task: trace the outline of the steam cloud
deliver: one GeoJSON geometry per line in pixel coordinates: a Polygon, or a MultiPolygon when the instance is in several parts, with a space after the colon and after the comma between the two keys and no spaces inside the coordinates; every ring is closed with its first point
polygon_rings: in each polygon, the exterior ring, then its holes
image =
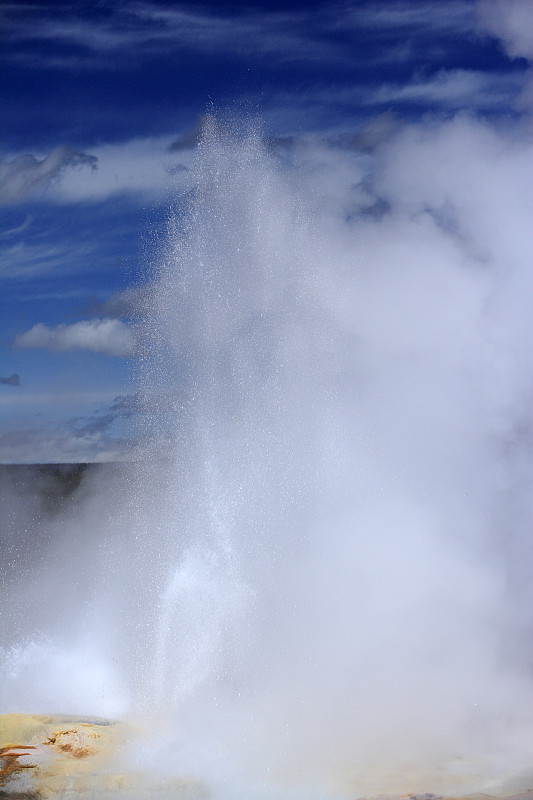
{"type": "Polygon", "coordinates": [[[533,60],[533,35],[531,23],[531,6],[528,0],[510,0],[506,2],[502,0],[480,0],[476,6],[481,27],[502,41],[508,54],[512,57],[522,57],[533,60]]]}
{"type": "MultiPolygon", "coordinates": [[[[346,797],[394,791],[492,791],[530,780],[533,698],[531,492],[531,289],[533,187],[527,173],[533,157],[530,135],[522,128],[506,133],[465,114],[451,120],[387,126],[368,149],[307,135],[279,145],[281,159],[265,148],[256,132],[206,121],[193,174],[195,186],[186,215],[171,222],[150,295],[154,310],[143,331],[142,403],[135,401],[149,435],[143,458],[119,490],[93,477],[84,509],[67,520],[68,538],[53,536],[45,575],[37,562],[26,565],[28,584],[8,583],[6,603],[17,612],[4,624],[9,668],[2,709],[48,712],[66,698],[60,712],[120,714],[158,707],[171,718],[164,740],[152,746],[150,762],[202,777],[225,797],[242,781],[300,786],[304,796],[346,797]],[[79,600],[48,611],[42,604],[60,568],[62,594],[79,600]],[[91,658],[92,669],[76,692],[73,665],[91,658]],[[44,678],[38,684],[27,679],[33,668],[44,678]]],[[[68,347],[113,340],[109,320],[50,329],[38,325],[17,339],[17,346],[68,347]]],[[[128,337],[115,353],[132,351],[128,337]]]]}

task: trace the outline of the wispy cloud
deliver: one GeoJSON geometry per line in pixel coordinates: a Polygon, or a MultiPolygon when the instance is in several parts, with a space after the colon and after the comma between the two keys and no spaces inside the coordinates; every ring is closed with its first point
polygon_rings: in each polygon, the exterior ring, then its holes
{"type": "MultiPolygon", "coordinates": [[[[175,135],[131,140],[115,144],[100,144],[89,154],[62,147],[54,149],[49,155],[40,158],[31,153],[23,154],[9,161],[0,162],[0,205],[17,204],[28,200],[60,204],[86,201],[97,202],[114,195],[127,194],[132,197],[150,195],[152,199],[165,197],[179,185],[186,183],[188,167],[193,158],[192,151],[193,143],[188,147],[182,147],[178,152],[172,145],[175,135]]],[[[20,233],[25,229],[21,227],[11,234],[20,233]]]]}
{"type": "Polygon", "coordinates": [[[0,450],[4,463],[44,463],[101,462],[119,460],[124,454],[124,441],[108,436],[105,432],[97,431],[93,432],[70,430],[47,430],[40,428],[28,428],[8,432],[0,436],[0,450]]]}
{"type": "Polygon", "coordinates": [[[50,276],[69,273],[74,271],[96,251],[96,244],[92,242],[66,242],[58,243],[46,241],[30,242],[20,241],[1,250],[0,255],[0,277],[5,280],[25,280],[44,275],[50,276]]]}
{"type": "Polygon", "coordinates": [[[434,36],[439,33],[453,35],[475,32],[475,11],[471,0],[449,0],[437,4],[431,0],[387,0],[378,3],[373,2],[353,3],[348,4],[346,16],[353,26],[382,33],[390,31],[397,35],[399,30],[410,35],[422,35],[430,33],[434,36]]]}
{"type": "Polygon", "coordinates": [[[131,327],[117,319],[95,319],[87,321],[83,321],[69,325],[60,325],[54,328],[49,327],[41,323],[36,324],[29,330],[15,337],[13,344],[15,350],[44,348],[56,351],[63,351],[73,349],[81,349],[112,356],[132,356],[136,350],[136,339],[131,327]]]}
{"type": "Polygon", "coordinates": [[[32,223],[34,219],[33,215],[27,214],[23,222],[16,226],[5,230],[0,232],[0,239],[6,239],[18,236],[26,230],[32,223]]]}
{"type": "Polygon", "coordinates": [[[77,427],[76,431],[79,435],[101,433],[107,431],[119,420],[125,420],[130,419],[141,412],[142,408],[142,399],[137,395],[120,395],[115,397],[112,403],[102,408],[99,412],[87,418],[80,423],[76,420],[77,427]]]}
{"type": "MultiPolygon", "coordinates": [[[[62,18],[54,18],[34,12],[35,24],[28,26],[26,17],[12,13],[8,18],[6,26],[11,40],[20,44],[37,40],[66,43],[79,49],[72,52],[72,58],[78,60],[92,54],[95,67],[98,59],[105,59],[109,56],[131,53],[133,48],[138,56],[147,56],[164,51],[208,52],[212,55],[253,56],[258,59],[273,56],[284,61],[316,61],[333,60],[346,57],[341,48],[324,35],[331,27],[336,15],[330,11],[317,14],[305,12],[261,12],[250,9],[231,14],[214,13],[204,8],[180,5],[169,8],[155,3],[118,4],[110,15],[81,19],[65,13],[62,18]]],[[[53,54],[49,66],[57,66],[57,54],[53,54]]],[[[41,65],[46,65],[46,57],[41,56],[41,65]]],[[[26,55],[18,52],[18,60],[26,55]]]]}
{"type": "MultiPolygon", "coordinates": [[[[347,63],[354,58],[352,35],[370,31],[377,41],[399,31],[409,36],[409,48],[427,46],[427,34],[453,37],[474,35],[476,22],[473,4],[464,0],[449,0],[436,5],[425,0],[414,3],[403,1],[396,3],[334,3],[308,9],[285,11],[266,11],[251,7],[231,12],[214,12],[206,7],[178,4],[170,6],[152,2],[117,3],[109,13],[79,18],[65,10],[61,16],[50,16],[33,9],[34,25],[28,26],[26,16],[10,12],[6,26],[11,40],[21,45],[38,40],[70,45],[70,54],[37,55],[31,48],[14,54],[20,61],[26,58],[35,66],[36,56],[41,67],[65,67],[70,59],[80,67],[109,65],[113,55],[115,67],[129,67],[129,59],[120,57],[134,51],[138,58],[164,52],[206,53],[212,56],[244,57],[263,61],[274,58],[273,63],[347,63]]],[[[358,59],[367,57],[366,47],[357,47],[358,59]]]]}
{"type": "Polygon", "coordinates": [[[161,198],[167,196],[180,184],[187,181],[187,168],[193,157],[192,150],[183,151],[178,154],[170,153],[169,148],[174,137],[165,136],[131,140],[121,143],[101,145],[92,149],[98,161],[98,169],[90,173],[70,170],[64,174],[61,182],[54,193],[53,199],[57,202],[98,201],[110,196],[125,193],[131,196],[148,195],[161,198]],[[182,166],[182,171],[176,168],[182,166]]]}
{"type": "Polygon", "coordinates": [[[385,83],[364,99],[367,104],[414,103],[428,106],[435,104],[440,108],[456,110],[462,108],[488,110],[510,103],[517,97],[523,86],[523,77],[519,74],[501,74],[459,69],[453,70],[442,70],[431,76],[416,77],[410,82],[399,84],[385,83]]]}
{"type": "Polygon", "coordinates": [[[0,162],[0,205],[22,202],[33,196],[37,196],[50,186],[53,182],[59,180],[65,169],[69,168],[75,170],[86,167],[96,171],[97,163],[97,157],[82,152],[78,152],[66,147],[57,147],[48,155],[41,159],[32,154],[24,154],[10,161],[0,162]]]}
{"type": "MultiPolygon", "coordinates": [[[[141,401],[137,395],[120,395],[107,399],[99,395],[83,393],[78,396],[73,395],[70,399],[82,404],[89,402],[97,403],[94,412],[84,416],[71,417],[58,425],[44,425],[23,427],[7,432],[0,436],[0,451],[4,462],[37,463],[84,462],[120,460],[133,451],[131,437],[127,443],[124,437],[124,423],[136,416],[141,411],[141,401]]],[[[39,397],[28,395],[21,400],[40,408],[44,405],[57,403],[57,395],[43,395],[39,397]]]]}
{"type": "Polygon", "coordinates": [[[401,114],[404,109],[416,106],[419,112],[425,110],[446,115],[460,110],[486,112],[505,110],[519,104],[528,76],[521,72],[505,74],[497,72],[483,72],[472,70],[455,69],[440,71],[434,74],[414,74],[411,79],[401,82],[387,82],[367,81],[362,83],[310,85],[300,90],[297,95],[291,92],[279,92],[268,98],[266,115],[278,130],[294,130],[303,124],[310,128],[333,131],[338,125],[345,126],[348,118],[353,125],[358,115],[361,123],[367,123],[369,114],[378,114],[393,109],[401,114]]]}

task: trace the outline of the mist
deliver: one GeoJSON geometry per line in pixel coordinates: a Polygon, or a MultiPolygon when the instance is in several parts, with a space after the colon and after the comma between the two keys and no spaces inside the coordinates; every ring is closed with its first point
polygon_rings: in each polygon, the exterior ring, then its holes
{"type": "Polygon", "coordinates": [[[533,688],[531,544],[531,287],[533,189],[528,173],[532,155],[530,132],[519,125],[510,132],[463,114],[448,120],[391,126],[359,150],[355,138],[305,135],[288,141],[265,140],[257,121],[205,118],[187,198],[176,198],[160,247],[147,268],[152,305],[136,335],[141,351],[136,385],[143,411],[131,462],[118,473],[110,467],[85,474],[73,504],[39,522],[30,539],[13,535],[3,557],[2,712],[93,714],[138,720],[163,731],[133,749],[147,770],[200,777],[214,797],[350,797],[423,791],[446,793],[519,791],[531,782],[533,688]]]}

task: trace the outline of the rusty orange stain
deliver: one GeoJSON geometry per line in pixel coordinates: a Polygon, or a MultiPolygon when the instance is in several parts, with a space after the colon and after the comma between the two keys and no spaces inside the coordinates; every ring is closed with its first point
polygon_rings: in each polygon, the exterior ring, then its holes
{"type": "Polygon", "coordinates": [[[8,745],[0,748],[0,786],[4,783],[5,779],[18,772],[25,769],[32,769],[36,766],[33,764],[22,764],[18,761],[21,757],[30,755],[30,752],[14,752],[19,750],[24,751],[35,750],[36,748],[31,745],[8,745]]]}

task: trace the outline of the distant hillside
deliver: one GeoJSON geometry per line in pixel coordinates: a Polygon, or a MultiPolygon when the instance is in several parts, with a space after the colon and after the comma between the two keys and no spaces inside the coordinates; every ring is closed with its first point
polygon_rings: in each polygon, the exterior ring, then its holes
{"type": "Polygon", "coordinates": [[[67,540],[77,535],[77,528],[68,524],[63,528],[64,521],[75,519],[90,498],[94,498],[95,485],[113,488],[121,496],[121,484],[119,476],[124,465],[111,463],[61,463],[63,464],[0,465],[0,584],[15,584],[21,573],[33,568],[38,569],[57,536],[65,536],[67,540]]]}
{"type": "Polygon", "coordinates": [[[94,472],[104,470],[116,472],[122,465],[110,463],[61,463],[57,464],[0,464],[0,502],[3,507],[0,516],[5,523],[5,516],[26,516],[31,509],[31,518],[34,523],[40,518],[55,514],[74,501],[83,478],[94,472]]]}
{"type": "Polygon", "coordinates": [[[96,469],[101,465],[84,463],[74,464],[36,464],[32,465],[16,464],[0,465],[0,484],[2,488],[2,494],[6,492],[30,499],[30,497],[37,501],[44,511],[50,511],[58,506],[78,488],[84,474],[88,470],[96,469]]]}

